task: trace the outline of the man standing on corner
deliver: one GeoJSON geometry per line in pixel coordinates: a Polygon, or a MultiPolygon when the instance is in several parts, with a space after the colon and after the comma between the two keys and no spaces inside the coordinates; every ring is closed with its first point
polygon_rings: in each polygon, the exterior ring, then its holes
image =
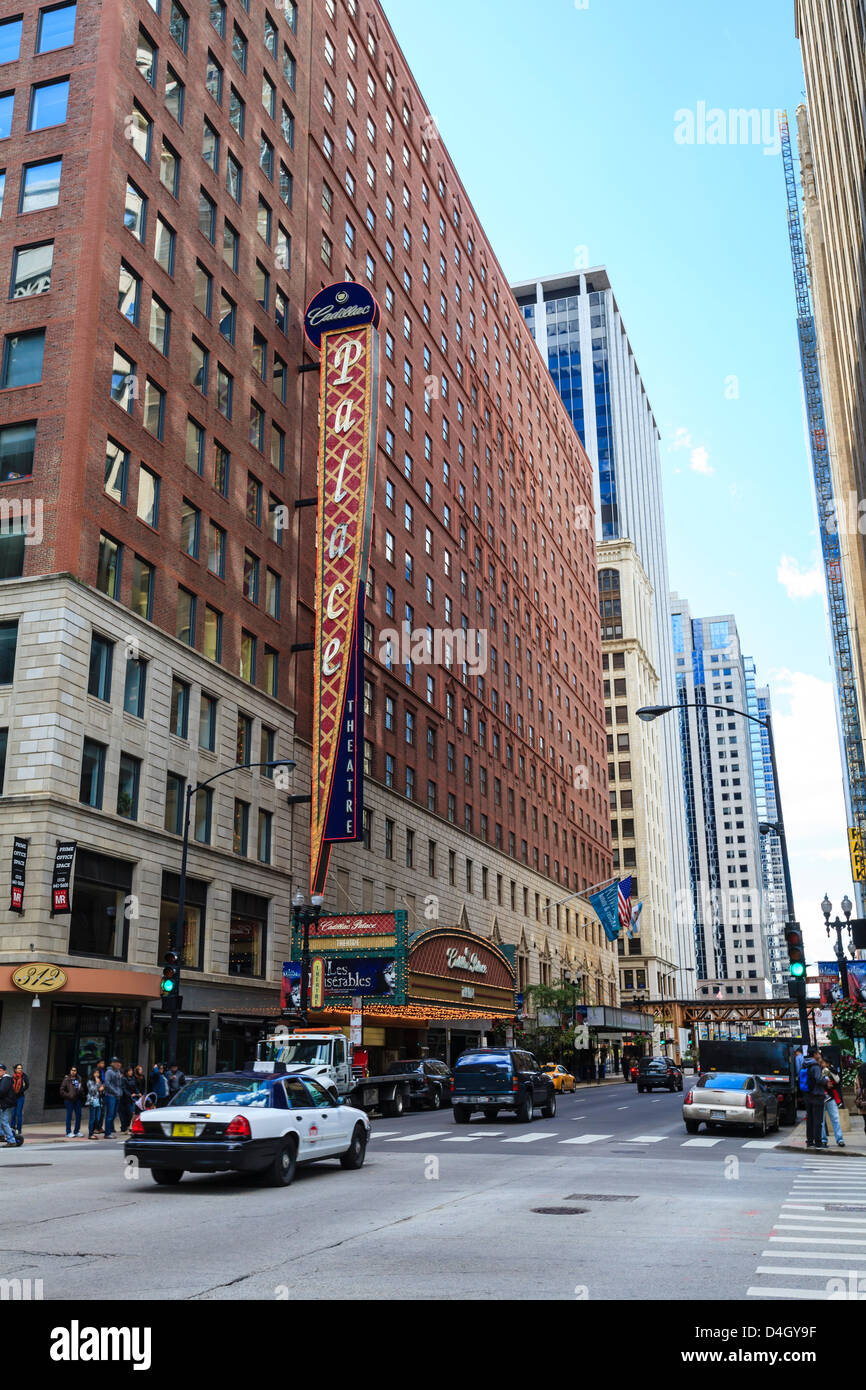
{"type": "Polygon", "coordinates": [[[104,1139],[112,1139],[114,1135],[114,1123],[119,1104],[123,1096],[123,1075],[119,1058],[113,1056],[111,1063],[104,1076],[104,1085],[106,1106],[104,1139]]]}
{"type": "Polygon", "coordinates": [[[825,1095],[825,1082],[823,1068],[823,1058],[817,1050],[806,1062],[806,1105],[807,1127],[806,1147],[822,1148],[823,1142],[825,1095]]]}

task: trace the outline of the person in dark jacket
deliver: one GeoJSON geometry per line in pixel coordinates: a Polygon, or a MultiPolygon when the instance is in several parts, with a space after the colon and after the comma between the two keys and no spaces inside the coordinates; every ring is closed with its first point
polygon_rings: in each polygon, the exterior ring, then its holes
{"type": "Polygon", "coordinates": [[[128,1131],[135,1108],[135,1102],[140,1094],[133,1067],[129,1065],[123,1074],[122,1091],[118,1107],[118,1115],[120,1131],[124,1133],[128,1131]]]}
{"type": "Polygon", "coordinates": [[[168,1084],[169,1097],[172,1101],[176,1095],[186,1084],[186,1078],[184,1074],[177,1064],[173,1064],[170,1068],[166,1078],[168,1084]]]}
{"type": "Polygon", "coordinates": [[[806,1061],[806,1114],[807,1132],[806,1147],[823,1148],[824,1112],[826,1091],[822,1055],[817,1051],[806,1061]]]}
{"type": "Polygon", "coordinates": [[[150,1078],[150,1091],[156,1095],[158,1108],[167,1105],[169,1095],[168,1081],[164,1071],[164,1064],[156,1063],[152,1070],[150,1078]]]}
{"type": "Polygon", "coordinates": [[[12,1125],[20,1142],[22,1135],[22,1122],[25,1094],[29,1087],[29,1078],[23,1069],[23,1064],[19,1062],[13,1067],[12,1084],[14,1098],[12,1125]]]}
{"type": "Polygon", "coordinates": [[[12,1087],[12,1078],[7,1072],[5,1064],[0,1063],[0,1133],[8,1146],[17,1147],[15,1135],[11,1122],[14,1101],[12,1087]]]}
{"type": "Polygon", "coordinates": [[[88,1139],[99,1137],[95,1134],[102,1114],[103,1108],[104,1086],[103,1077],[97,1065],[92,1070],[87,1083],[87,1090],[86,1103],[89,1109],[89,1130],[88,1139]]]}
{"type": "Polygon", "coordinates": [[[85,1087],[79,1074],[77,1067],[72,1066],[64,1077],[60,1085],[60,1096],[64,1103],[66,1111],[66,1138],[78,1138],[82,1137],[80,1133],[83,1103],[86,1093],[85,1087]],[[74,1135],[71,1129],[74,1121],[74,1135]]]}

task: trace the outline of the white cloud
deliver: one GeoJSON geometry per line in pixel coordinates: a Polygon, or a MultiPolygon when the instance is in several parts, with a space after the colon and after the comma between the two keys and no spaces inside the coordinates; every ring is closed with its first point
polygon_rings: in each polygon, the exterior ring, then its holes
{"type": "Polygon", "coordinates": [[[711,476],[716,470],[709,464],[709,457],[707,449],[703,446],[698,446],[691,451],[690,458],[690,469],[695,472],[707,476],[711,476]]]}
{"type": "Polygon", "coordinates": [[[692,448],[692,438],[690,432],[684,427],[678,427],[675,431],[672,439],[669,445],[669,449],[674,452],[683,449],[692,448]]]}
{"type": "Polygon", "coordinates": [[[773,721],[779,778],[796,912],[805,936],[807,961],[830,958],[819,905],[826,890],[837,905],[844,893],[853,894],[847,844],[847,830],[841,764],[833,688],[830,682],[805,673],[785,669],[772,672],[773,721]]]}
{"type": "Polygon", "coordinates": [[[799,561],[794,557],[783,554],[777,569],[777,580],[785,589],[789,598],[793,600],[823,595],[824,589],[824,580],[819,561],[815,558],[811,568],[807,570],[801,569],[799,561]]]}

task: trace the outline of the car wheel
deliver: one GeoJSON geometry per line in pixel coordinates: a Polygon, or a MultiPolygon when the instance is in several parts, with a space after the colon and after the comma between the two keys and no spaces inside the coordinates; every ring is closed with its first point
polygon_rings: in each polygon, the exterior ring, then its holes
{"type": "Polygon", "coordinates": [[[431,1109],[438,1110],[442,1107],[442,1093],[440,1087],[433,1085],[431,1093],[429,1103],[431,1109]]]}
{"type": "Polygon", "coordinates": [[[265,1171],[268,1184],[274,1186],[289,1186],[295,1177],[297,1153],[297,1142],[293,1139],[289,1139],[281,1144],[270,1167],[265,1171]]]}
{"type": "Polygon", "coordinates": [[[556,1112],[557,1099],[555,1090],[552,1090],[547,1103],[542,1108],[541,1113],[544,1118],[555,1118],[556,1112]]]}
{"type": "Polygon", "coordinates": [[[387,1102],[386,1115],[393,1118],[399,1117],[403,1114],[404,1106],[404,1101],[402,1092],[398,1092],[393,1099],[387,1102]]]}
{"type": "Polygon", "coordinates": [[[456,1104],[453,1107],[453,1117],[456,1124],[468,1124],[470,1120],[471,1111],[469,1107],[464,1105],[456,1104]]]}
{"type": "Polygon", "coordinates": [[[517,1118],[519,1122],[524,1123],[531,1122],[533,1117],[533,1103],[531,1091],[527,1091],[524,1095],[523,1099],[517,1111],[517,1118]]]}
{"type": "Polygon", "coordinates": [[[160,1168],[153,1168],[151,1171],[153,1179],[158,1185],[175,1185],[180,1182],[183,1176],[184,1170],[180,1169],[160,1168]]]}
{"type": "Polygon", "coordinates": [[[367,1135],[363,1124],[358,1123],[355,1127],[349,1149],[340,1156],[340,1165],[345,1169],[359,1169],[364,1165],[367,1140],[367,1135]]]}
{"type": "Polygon", "coordinates": [[[700,1122],[693,1120],[685,1120],[685,1127],[688,1134],[697,1134],[699,1129],[700,1122]]]}

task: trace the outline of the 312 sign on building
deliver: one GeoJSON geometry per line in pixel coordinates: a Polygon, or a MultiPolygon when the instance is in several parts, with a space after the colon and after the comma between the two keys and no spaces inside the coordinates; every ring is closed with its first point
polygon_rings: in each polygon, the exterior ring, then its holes
{"type": "Polygon", "coordinates": [[[333,842],[358,840],[363,832],[363,651],[364,599],[372,529],[378,413],[379,377],[378,303],[364,286],[348,281],[322,289],[308,305],[304,331],[321,352],[320,385],[320,431],[318,469],[318,545],[316,561],[316,612],[314,671],[312,804],[311,811],[311,892],[323,891],[333,842]]]}

